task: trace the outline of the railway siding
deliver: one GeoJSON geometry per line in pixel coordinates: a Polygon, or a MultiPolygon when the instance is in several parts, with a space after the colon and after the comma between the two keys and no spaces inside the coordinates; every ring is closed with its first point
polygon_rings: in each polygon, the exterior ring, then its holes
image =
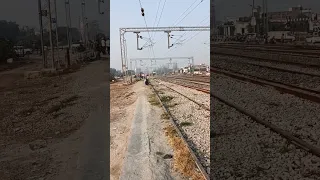
{"type": "Polygon", "coordinates": [[[320,92],[320,76],[314,76],[302,74],[287,72],[282,71],[268,68],[261,67],[254,65],[239,63],[236,62],[238,61],[242,61],[238,59],[234,60],[235,58],[232,59],[228,57],[228,60],[225,58],[216,57],[214,63],[213,61],[213,66],[233,71],[265,79],[272,80],[278,82],[284,83],[297,86],[304,88],[307,88],[318,91],[320,92]]]}
{"type": "Polygon", "coordinates": [[[168,82],[155,80],[151,80],[154,87],[159,93],[160,98],[165,101],[169,110],[171,114],[175,117],[176,123],[184,136],[193,150],[200,160],[201,164],[206,168],[207,173],[210,173],[210,113],[206,107],[210,107],[209,94],[204,93],[199,91],[184,87],[168,82]],[[189,100],[188,98],[192,99],[197,102],[197,104],[189,100]],[[181,95],[182,94],[188,97],[187,98],[181,95]],[[199,106],[198,104],[203,104],[203,106],[199,106]]]}
{"type": "Polygon", "coordinates": [[[267,51],[259,51],[240,49],[235,49],[231,47],[227,48],[215,48],[215,50],[212,54],[219,54],[232,55],[240,57],[242,56],[243,57],[254,58],[258,60],[261,60],[276,61],[279,63],[285,63],[290,64],[288,63],[295,64],[299,64],[306,67],[308,66],[313,67],[320,67],[320,62],[319,58],[320,54],[319,52],[319,56],[316,56],[312,57],[304,55],[284,54],[277,52],[267,51]]]}

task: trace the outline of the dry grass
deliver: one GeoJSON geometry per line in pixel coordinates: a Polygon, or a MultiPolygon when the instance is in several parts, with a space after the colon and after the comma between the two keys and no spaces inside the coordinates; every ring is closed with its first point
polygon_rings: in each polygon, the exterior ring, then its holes
{"type": "Polygon", "coordinates": [[[156,106],[161,107],[161,105],[155,94],[151,94],[148,98],[149,103],[152,105],[156,106]]]}
{"type": "Polygon", "coordinates": [[[161,118],[164,119],[170,119],[170,115],[166,112],[163,112],[165,113],[161,114],[161,118]]]}
{"type": "Polygon", "coordinates": [[[174,157],[173,155],[174,161],[174,170],[179,172],[184,176],[190,178],[194,180],[205,180],[205,179],[201,173],[199,172],[197,167],[188,149],[183,140],[180,137],[179,138],[175,129],[172,125],[169,125],[165,128],[164,128],[166,136],[168,137],[169,144],[171,145],[174,150],[174,157]]]}

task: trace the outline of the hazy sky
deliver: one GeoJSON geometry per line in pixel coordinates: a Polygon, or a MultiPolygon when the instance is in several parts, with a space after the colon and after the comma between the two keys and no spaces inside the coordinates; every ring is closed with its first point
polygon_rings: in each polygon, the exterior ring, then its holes
{"type": "MultiPolygon", "coordinates": [[[[223,20],[225,16],[226,17],[233,17],[250,15],[251,9],[250,5],[248,4],[252,4],[253,0],[215,0],[215,7],[217,20],[223,20]]],[[[320,0],[268,0],[268,7],[269,11],[280,11],[287,10],[291,7],[299,5],[303,6],[305,8],[312,8],[312,10],[316,12],[320,12],[320,0]]],[[[262,0],[255,0],[255,5],[261,5],[262,4],[262,0]]]]}
{"type": "MultiPolygon", "coordinates": [[[[39,27],[38,8],[38,0],[0,0],[0,20],[7,20],[14,21],[21,25],[26,25],[34,27],[39,27]]],[[[105,15],[99,15],[98,11],[98,7],[97,0],[86,0],[86,13],[89,20],[99,20],[101,29],[107,33],[109,29],[108,25],[109,23],[109,13],[105,13],[105,15]]],[[[71,8],[72,23],[73,27],[79,27],[79,17],[81,14],[81,0],[70,0],[71,8]]],[[[65,11],[64,0],[57,0],[58,22],[59,26],[65,26],[65,11]]],[[[109,4],[105,3],[101,10],[107,11],[109,4]]]]}
{"type": "MultiPolygon", "coordinates": [[[[172,32],[172,35],[179,39],[180,38],[186,42],[182,45],[177,45],[175,49],[168,50],[167,45],[167,39],[164,32],[157,32],[154,37],[155,41],[154,50],[155,57],[188,57],[193,56],[196,64],[203,63],[209,64],[209,45],[204,43],[209,43],[210,32],[188,32],[183,36],[177,36],[185,33],[183,32],[172,32]]],[[[145,27],[144,18],[141,16],[139,0],[111,0],[111,10],[110,14],[111,20],[111,37],[111,67],[121,70],[120,38],[119,33],[119,28],[124,27],[145,27]]],[[[159,19],[164,2],[166,1],[162,15],[158,27],[166,27],[171,26],[175,23],[179,22],[185,15],[181,16],[194,2],[194,5],[190,8],[186,14],[194,8],[201,0],[162,0],[160,6],[157,19],[159,19]]],[[[188,15],[185,18],[181,23],[177,24],[177,26],[209,26],[210,18],[210,0],[203,0],[204,1],[188,15]]],[[[153,57],[152,50],[149,54],[150,47],[140,51],[137,50],[136,41],[136,35],[133,33],[126,33],[128,59],[133,58],[146,58],[153,57]]],[[[148,27],[156,26],[155,21],[160,0],[141,0],[143,6],[148,27]]],[[[178,66],[182,66],[188,63],[185,59],[185,61],[177,60],[178,66]]],[[[151,61],[142,66],[142,70],[151,65],[151,61]]],[[[142,36],[147,38],[149,37],[147,32],[139,34],[142,36]]],[[[140,45],[142,46],[146,41],[140,39],[140,45]]],[[[164,61],[157,61],[156,66],[159,66],[164,61]]],[[[172,39],[172,43],[176,41],[176,39],[172,39]]],[[[153,32],[149,34],[153,37],[153,32]]]]}

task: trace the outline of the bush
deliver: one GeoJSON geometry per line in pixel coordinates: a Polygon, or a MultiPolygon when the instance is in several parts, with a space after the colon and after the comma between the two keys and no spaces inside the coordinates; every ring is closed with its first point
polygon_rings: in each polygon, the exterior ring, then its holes
{"type": "Polygon", "coordinates": [[[13,46],[11,42],[4,40],[0,40],[0,63],[6,63],[6,60],[13,57],[13,52],[14,54],[13,47],[13,46]]]}

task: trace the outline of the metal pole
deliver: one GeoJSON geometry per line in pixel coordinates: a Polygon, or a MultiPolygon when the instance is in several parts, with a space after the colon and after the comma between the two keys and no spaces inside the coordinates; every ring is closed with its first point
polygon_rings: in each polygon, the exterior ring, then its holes
{"type": "Polygon", "coordinates": [[[263,33],[266,34],[266,33],[265,29],[266,31],[265,19],[266,12],[265,11],[265,0],[262,0],[262,9],[263,13],[262,13],[263,15],[262,19],[263,17],[263,33]]]}
{"type": "Polygon", "coordinates": [[[54,0],[55,12],[55,17],[56,23],[55,21],[56,27],[56,39],[57,53],[58,63],[58,67],[60,67],[60,63],[59,52],[59,44],[58,29],[58,24],[57,11],[57,7],[56,0],[54,0]]]}
{"type": "MultiPolygon", "coordinates": [[[[66,17],[67,33],[68,48],[69,50],[69,57],[66,58],[70,59],[71,44],[70,43],[70,27],[69,22],[70,24],[68,12],[69,11],[68,8],[70,8],[69,4],[70,4],[69,0],[65,0],[65,9],[66,17]]],[[[69,66],[69,60],[66,64],[69,66]]]]}
{"type": "Polygon", "coordinates": [[[269,0],[265,0],[266,6],[266,30],[268,34],[269,28],[269,22],[268,19],[269,21],[268,14],[268,2],[267,1],[269,0]]]}
{"type": "Polygon", "coordinates": [[[51,52],[52,65],[52,69],[56,68],[55,67],[54,60],[54,50],[52,36],[52,23],[51,8],[51,0],[48,0],[49,4],[48,2],[49,19],[49,36],[50,40],[51,52]]]}
{"type": "Polygon", "coordinates": [[[170,49],[170,36],[169,32],[167,32],[168,36],[168,49],[170,49]]]}
{"type": "Polygon", "coordinates": [[[69,41],[70,45],[69,44],[70,47],[70,49],[73,41],[72,34],[72,28],[71,13],[71,6],[69,0],[68,0],[69,4],[68,2],[68,11],[69,25],[69,33],[70,43],[69,41]]]}
{"type": "Polygon", "coordinates": [[[251,0],[253,1],[252,4],[252,18],[254,16],[254,12],[255,0],[251,0]]]}
{"type": "Polygon", "coordinates": [[[85,45],[86,47],[87,43],[87,24],[85,10],[86,5],[85,0],[82,0],[81,4],[82,10],[82,14],[83,30],[83,42],[85,45]]]}
{"type": "Polygon", "coordinates": [[[41,41],[41,52],[43,64],[43,68],[46,68],[46,61],[44,49],[43,34],[43,26],[42,15],[41,0],[38,0],[38,4],[39,18],[40,31],[41,41]]]}

